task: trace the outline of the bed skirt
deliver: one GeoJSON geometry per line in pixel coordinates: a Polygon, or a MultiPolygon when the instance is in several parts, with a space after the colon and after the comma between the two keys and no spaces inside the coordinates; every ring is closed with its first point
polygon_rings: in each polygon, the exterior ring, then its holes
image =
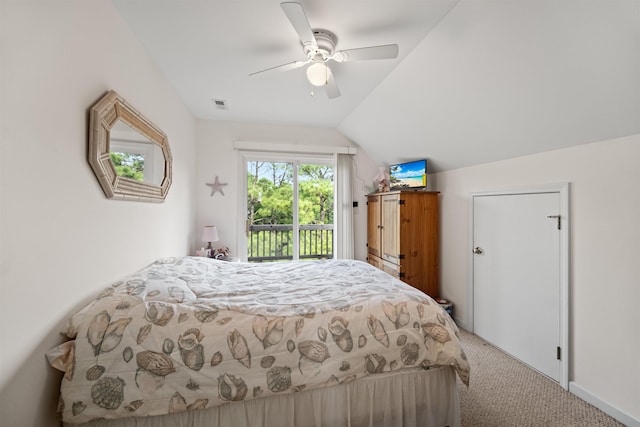
{"type": "MultiPolygon", "coordinates": [[[[173,427],[179,426],[200,427],[221,427],[225,426],[246,427],[370,427],[378,426],[411,427],[460,427],[459,399],[455,373],[453,367],[439,367],[426,370],[419,369],[373,375],[356,381],[331,387],[231,403],[218,407],[159,416],[139,417],[93,422],[85,425],[93,427],[173,427]]],[[[74,426],[64,423],[66,427],[74,426]]]]}

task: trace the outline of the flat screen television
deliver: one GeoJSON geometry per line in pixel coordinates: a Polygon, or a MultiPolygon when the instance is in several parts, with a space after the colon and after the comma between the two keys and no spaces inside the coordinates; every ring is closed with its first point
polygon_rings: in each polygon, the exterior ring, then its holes
{"type": "Polygon", "coordinates": [[[390,188],[395,190],[402,189],[417,189],[426,187],[427,179],[427,164],[426,160],[419,160],[391,165],[390,165],[389,170],[390,184],[390,188]]]}

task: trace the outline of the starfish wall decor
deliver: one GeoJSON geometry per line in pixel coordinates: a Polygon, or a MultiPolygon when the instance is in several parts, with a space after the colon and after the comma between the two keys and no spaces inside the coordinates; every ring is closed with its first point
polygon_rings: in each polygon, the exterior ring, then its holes
{"type": "Polygon", "coordinates": [[[223,197],[224,195],[224,191],[223,193],[222,187],[228,185],[227,183],[221,183],[217,175],[214,182],[212,183],[206,183],[206,185],[211,187],[211,192],[210,196],[213,196],[216,192],[220,192],[223,197]]]}

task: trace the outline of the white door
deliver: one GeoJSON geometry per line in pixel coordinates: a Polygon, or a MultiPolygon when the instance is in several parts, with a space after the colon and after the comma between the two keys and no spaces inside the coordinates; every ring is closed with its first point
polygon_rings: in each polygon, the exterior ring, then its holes
{"type": "Polygon", "coordinates": [[[561,233],[557,216],[561,214],[561,198],[559,192],[525,194],[498,194],[473,197],[473,311],[474,333],[556,381],[560,382],[562,366],[560,359],[561,337],[561,233]]]}

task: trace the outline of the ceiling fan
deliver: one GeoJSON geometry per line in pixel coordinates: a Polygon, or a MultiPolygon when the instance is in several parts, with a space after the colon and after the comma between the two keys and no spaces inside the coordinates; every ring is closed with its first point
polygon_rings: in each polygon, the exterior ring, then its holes
{"type": "Polygon", "coordinates": [[[392,44],[357,48],[338,51],[335,50],[337,39],[333,33],[327,30],[317,29],[312,29],[301,4],[297,2],[282,2],[281,7],[297,33],[300,39],[306,59],[292,62],[252,73],[250,76],[272,70],[286,71],[296,69],[309,64],[306,71],[307,77],[311,84],[319,87],[326,86],[327,95],[330,99],[340,97],[340,92],[328,64],[329,61],[344,62],[363,60],[386,59],[395,59],[398,54],[398,44],[392,44]]]}

